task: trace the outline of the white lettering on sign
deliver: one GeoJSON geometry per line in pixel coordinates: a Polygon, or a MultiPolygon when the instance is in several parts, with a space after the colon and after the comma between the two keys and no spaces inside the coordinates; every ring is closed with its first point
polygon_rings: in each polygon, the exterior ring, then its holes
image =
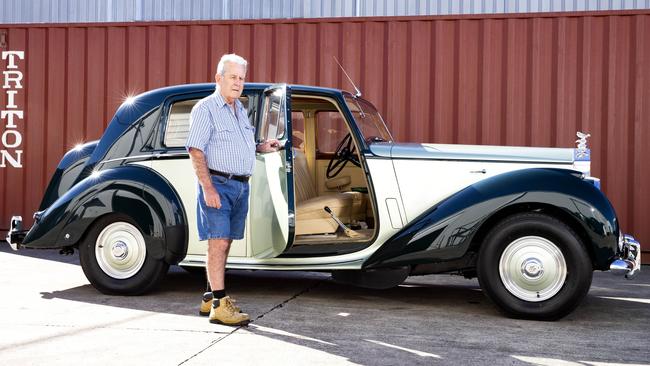
{"type": "Polygon", "coordinates": [[[17,168],[22,168],[22,156],[23,150],[19,149],[22,143],[22,135],[18,128],[17,122],[23,119],[24,113],[16,103],[16,97],[19,93],[19,89],[23,89],[22,81],[24,75],[19,69],[18,62],[25,59],[24,51],[3,51],[1,55],[3,60],[7,60],[7,70],[2,71],[3,77],[2,89],[4,89],[7,97],[7,101],[5,107],[0,112],[0,118],[4,123],[1,139],[3,149],[0,150],[0,168],[4,168],[8,165],[17,168]]]}

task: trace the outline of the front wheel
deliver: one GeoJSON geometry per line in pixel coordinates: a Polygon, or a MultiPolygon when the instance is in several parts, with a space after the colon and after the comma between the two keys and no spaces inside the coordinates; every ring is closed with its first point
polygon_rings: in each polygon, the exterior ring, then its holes
{"type": "Polygon", "coordinates": [[[558,319],[566,315],[578,306],[590,288],[593,270],[590,258],[579,237],[572,229],[562,222],[550,216],[538,213],[526,213],[512,216],[503,221],[490,231],[481,248],[478,261],[478,274],[479,282],[486,295],[506,313],[511,316],[532,319],[549,320],[558,319]]]}
{"type": "Polygon", "coordinates": [[[130,218],[120,215],[109,215],[101,218],[94,223],[83,241],[79,244],[80,262],[84,273],[92,285],[101,292],[107,294],[130,295],[138,295],[150,291],[164,278],[169,266],[164,260],[152,258],[148,253],[145,241],[141,231],[130,218]]]}

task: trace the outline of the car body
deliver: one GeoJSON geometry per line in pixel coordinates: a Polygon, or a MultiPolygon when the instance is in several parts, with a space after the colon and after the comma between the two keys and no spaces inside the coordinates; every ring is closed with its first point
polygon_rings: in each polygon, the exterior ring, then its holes
{"type": "MultiPolygon", "coordinates": [[[[242,96],[258,141],[273,138],[280,140],[283,149],[270,153],[258,153],[251,185],[250,207],[244,239],[233,242],[226,267],[248,269],[331,271],[336,280],[361,286],[384,288],[400,284],[407,276],[440,273],[456,273],[478,278],[487,295],[508,315],[538,319],[556,319],[575,309],[590,287],[592,271],[613,269],[630,277],[640,269],[640,244],[622,233],[613,207],[601,191],[599,179],[591,177],[586,135],[581,135],[577,149],[396,143],[373,105],[359,96],[336,89],[297,85],[248,83],[242,96]]],[[[204,266],[207,242],[198,240],[196,225],[196,178],[184,144],[189,126],[189,113],[196,102],[216,91],[214,84],[190,84],[157,89],[129,99],[120,106],[101,139],[78,146],[65,154],[48,186],[32,227],[22,231],[20,218],[13,219],[7,240],[13,247],[79,249],[81,265],[90,282],[103,293],[138,294],[151,290],[164,276],[169,265],[178,264],[187,268],[204,266]]]]}

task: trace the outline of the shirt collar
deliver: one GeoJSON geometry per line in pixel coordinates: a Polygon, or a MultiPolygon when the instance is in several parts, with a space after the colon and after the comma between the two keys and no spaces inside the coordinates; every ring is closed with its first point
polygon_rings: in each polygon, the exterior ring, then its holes
{"type": "MultiPolygon", "coordinates": [[[[218,87],[215,90],[214,94],[217,105],[220,108],[227,104],[225,99],[221,94],[218,87]]],[[[239,99],[235,99],[235,106],[239,109],[243,108],[243,105],[239,99]]]]}

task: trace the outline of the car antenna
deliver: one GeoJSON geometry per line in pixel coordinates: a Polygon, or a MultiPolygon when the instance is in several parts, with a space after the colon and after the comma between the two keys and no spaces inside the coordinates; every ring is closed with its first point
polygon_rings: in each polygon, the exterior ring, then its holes
{"type": "Polygon", "coordinates": [[[354,88],[356,93],[355,96],[356,97],[361,97],[362,93],[361,92],[354,83],[343,67],[339,62],[336,56],[333,56],[333,57],[335,61],[341,69],[347,78],[354,88]]]}

